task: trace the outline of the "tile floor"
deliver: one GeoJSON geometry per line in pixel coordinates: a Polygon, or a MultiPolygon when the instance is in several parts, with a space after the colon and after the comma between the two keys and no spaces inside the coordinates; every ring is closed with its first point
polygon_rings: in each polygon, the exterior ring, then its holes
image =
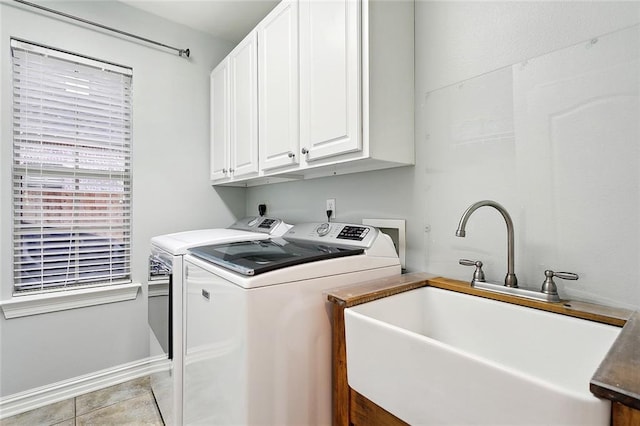
{"type": "Polygon", "coordinates": [[[0,426],[74,426],[97,425],[147,425],[160,426],[164,425],[149,384],[149,378],[145,377],[109,387],[11,417],[0,420],[0,426]]]}

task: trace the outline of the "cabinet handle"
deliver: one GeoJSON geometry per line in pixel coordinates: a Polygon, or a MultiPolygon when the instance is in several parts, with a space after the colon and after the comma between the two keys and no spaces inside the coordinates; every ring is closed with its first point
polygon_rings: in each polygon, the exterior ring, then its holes
{"type": "Polygon", "coordinates": [[[233,174],[234,170],[235,169],[229,169],[229,174],[233,174]]]}
{"type": "Polygon", "coordinates": [[[295,156],[296,155],[292,152],[289,152],[288,155],[289,158],[294,158],[295,156]]]}
{"type": "Polygon", "coordinates": [[[306,150],[308,149],[304,147],[301,149],[301,153],[304,155],[308,153],[310,151],[306,150]]]}
{"type": "Polygon", "coordinates": [[[225,168],[222,169],[223,174],[227,174],[227,169],[225,168]]]}

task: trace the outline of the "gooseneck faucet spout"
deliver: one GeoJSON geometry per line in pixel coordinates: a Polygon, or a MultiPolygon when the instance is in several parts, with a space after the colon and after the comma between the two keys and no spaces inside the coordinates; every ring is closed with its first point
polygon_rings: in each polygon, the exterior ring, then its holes
{"type": "Polygon", "coordinates": [[[457,237],[465,237],[466,233],[465,229],[467,221],[474,211],[481,207],[486,206],[492,207],[499,211],[506,223],[507,231],[507,272],[504,286],[516,288],[518,287],[517,280],[514,270],[514,229],[512,220],[509,214],[503,206],[496,202],[491,200],[484,200],[472,204],[463,214],[460,220],[456,234],[457,237]]]}

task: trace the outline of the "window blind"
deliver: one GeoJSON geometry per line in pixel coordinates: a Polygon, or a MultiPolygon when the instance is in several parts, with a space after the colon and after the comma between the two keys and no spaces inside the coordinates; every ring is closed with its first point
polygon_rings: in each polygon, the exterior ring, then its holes
{"type": "Polygon", "coordinates": [[[131,150],[132,70],[11,39],[13,87],[13,243],[14,293],[64,289],[74,286],[130,282],[131,210],[131,150]]]}

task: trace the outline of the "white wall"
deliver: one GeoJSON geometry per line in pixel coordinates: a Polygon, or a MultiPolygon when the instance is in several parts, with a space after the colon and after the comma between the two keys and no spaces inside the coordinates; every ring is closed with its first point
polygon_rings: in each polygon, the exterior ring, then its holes
{"type": "Polygon", "coordinates": [[[208,184],[209,72],[231,49],[232,45],[150,15],[115,1],[45,2],[48,6],[168,44],[191,49],[191,58],[184,59],[171,52],[29,9],[12,2],[0,2],[0,78],[1,107],[0,184],[0,228],[1,246],[0,299],[5,300],[12,296],[11,259],[11,76],[9,40],[12,36],[133,67],[133,201],[132,272],[134,281],[143,283],[143,291],[136,300],[10,320],[0,319],[0,397],[146,358],[148,354],[148,342],[146,288],[147,260],[150,236],[182,230],[209,227],[225,227],[244,213],[244,191],[240,189],[214,189],[208,184]]]}
{"type": "MultiPolygon", "coordinates": [[[[577,158],[599,166],[584,173],[579,164],[568,162],[559,171],[549,159],[567,159],[563,152],[538,150],[554,140],[547,137],[537,145],[528,121],[526,96],[513,96],[537,81],[506,67],[531,58],[550,59],[552,69],[561,62],[549,55],[556,50],[571,57],[569,46],[640,22],[639,2],[416,2],[416,166],[398,169],[258,187],[245,190],[230,188],[212,189],[208,184],[208,72],[233,47],[115,2],[46,2],[54,7],[171,44],[191,48],[192,58],[184,61],[171,53],[25,9],[12,2],[0,3],[0,104],[2,112],[0,130],[0,299],[11,297],[10,143],[11,139],[9,36],[15,36],[134,67],[134,198],[133,279],[145,283],[148,240],[153,235],[191,228],[228,225],[235,217],[253,213],[259,202],[267,201],[270,214],[295,222],[324,220],[324,199],[336,197],[338,221],[359,222],[363,217],[407,218],[408,268],[467,280],[472,272],[456,264],[459,257],[480,257],[486,262],[488,279],[501,280],[505,272],[505,229],[498,214],[480,210],[470,219],[466,240],[453,237],[462,210],[474,201],[489,197],[503,203],[513,215],[516,229],[516,267],[522,285],[539,286],[543,268],[569,269],[581,274],[581,280],[562,285],[563,294],[619,306],[640,307],[638,260],[640,260],[638,198],[638,156],[631,150],[638,147],[637,129],[628,126],[616,136],[633,155],[625,155],[592,139],[588,141],[595,154],[585,149],[577,158]],[[493,107],[489,119],[508,117],[512,122],[511,135],[497,144],[456,144],[451,125],[456,117],[477,117],[485,102],[493,107]],[[537,176],[547,179],[551,174],[561,179],[544,181],[554,200],[573,188],[578,189],[572,203],[583,207],[575,217],[571,205],[553,211],[543,210],[546,193],[533,186],[537,176]],[[466,90],[458,97],[451,85],[464,81],[466,90]],[[611,186],[628,183],[611,192],[611,186]],[[570,227],[569,236],[560,234],[570,227]],[[606,236],[606,246],[598,244],[606,236]],[[612,192],[614,200],[604,198],[612,192]]],[[[146,288],[138,300],[10,320],[0,319],[0,397],[143,358],[147,355],[146,288]]],[[[605,108],[595,121],[597,129],[609,129],[615,122],[606,116],[620,106],[605,108]]],[[[571,134],[584,125],[562,128],[575,151],[585,133],[571,134]]],[[[571,62],[560,69],[571,72],[571,62]]]]}
{"type": "Polygon", "coordinates": [[[640,2],[416,2],[416,129],[416,167],[249,188],[247,192],[247,210],[252,211],[259,202],[268,202],[270,214],[293,221],[323,221],[325,198],[336,198],[337,221],[358,222],[364,217],[407,219],[407,264],[409,271],[426,271],[461,280],[471,279],[472,271],[457,264],[459,258],[479,258],[485,262],[487,279],[502,282],[506,269],[506,229],[500,214],[483,207],[470,219],[465,240],[454,236],[461,214],[472,202],[491,198],[503,204],[512,215],[516,232],[516,270],[522,287],[539,288],[545,268],[580,273],[580,281],[558,281],[561,296],[632,308],[640,308],[640,245],[640,146],[637,59],[640,38],[628,33],[621,40],[619,30],[640,23],[640,2]],[[587,41],[600,36],[594,45],[587,41]]]}

